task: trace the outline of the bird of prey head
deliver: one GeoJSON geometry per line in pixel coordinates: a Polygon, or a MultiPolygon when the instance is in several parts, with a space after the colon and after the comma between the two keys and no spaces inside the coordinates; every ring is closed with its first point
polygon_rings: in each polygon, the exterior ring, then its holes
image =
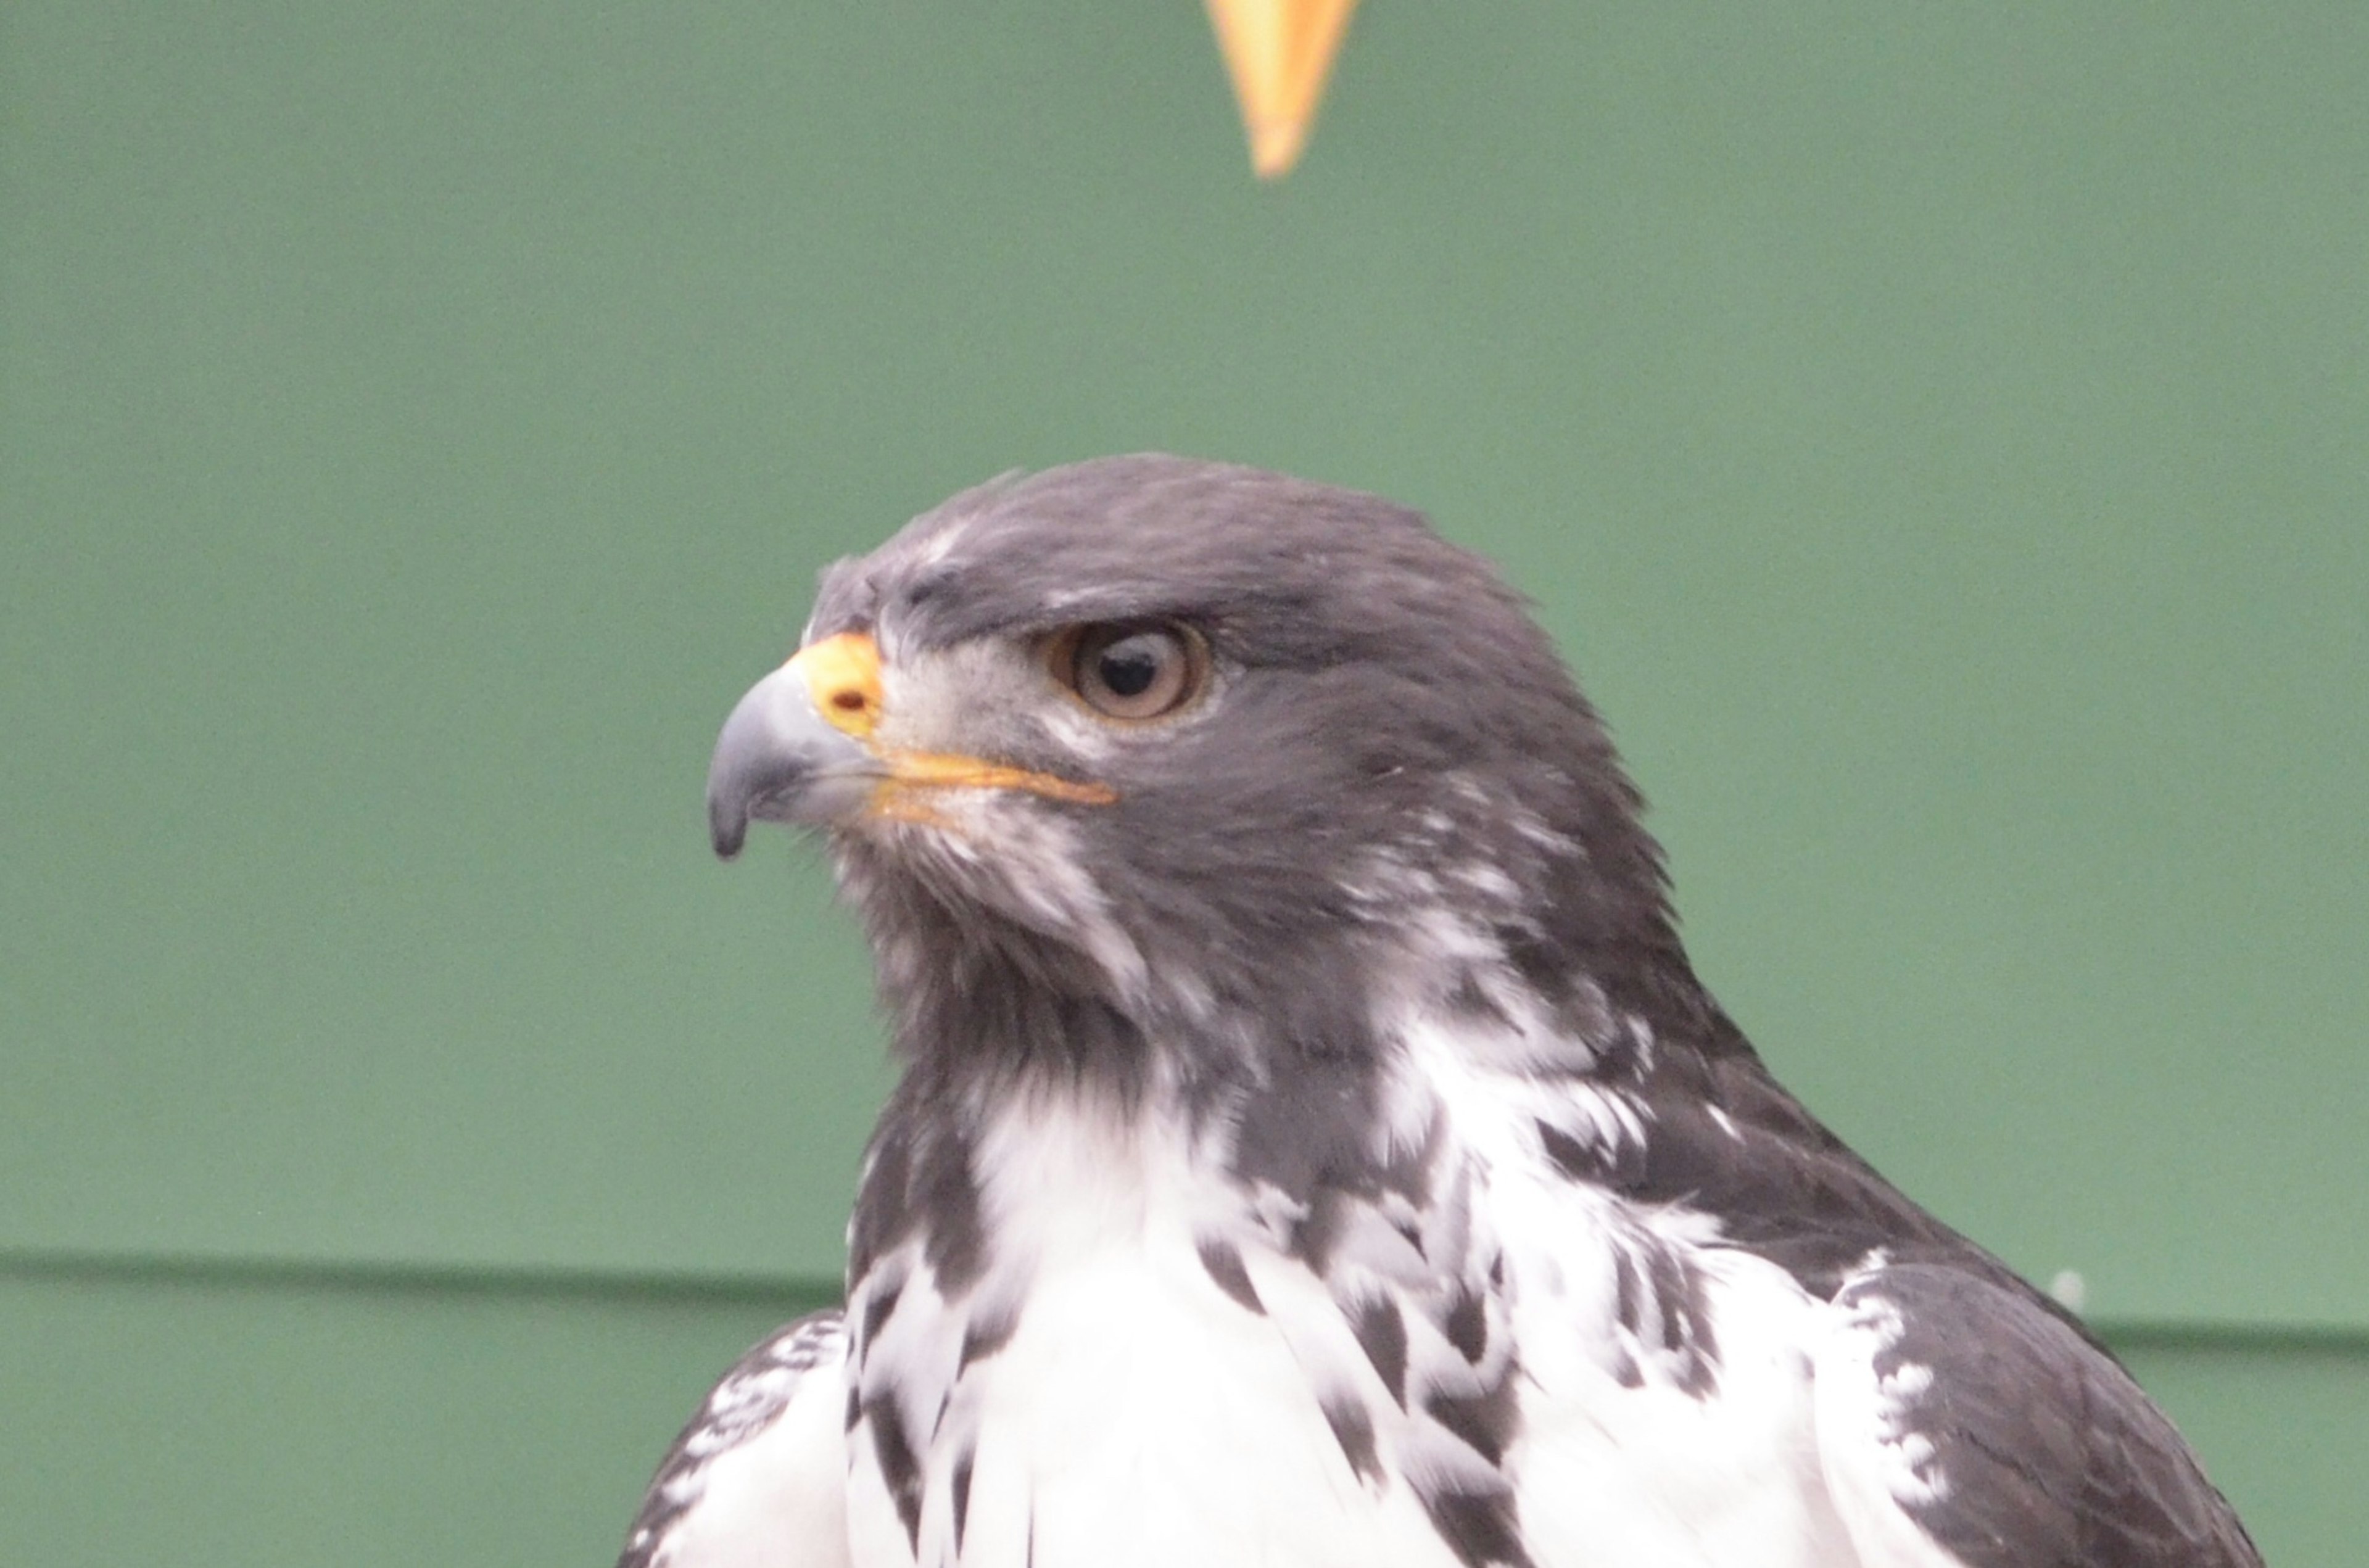
{"type": "MultiPolygon", "coordinates": [[[[1438,537],[1417,514],[1383,500],[1242,467],[1143,455],[1094,462],[974,488],[917,520],[874,554],[830,567],[800,654],[746,696],[724,729],[711,774],[709,812],[717,852],[735,853],[752,818],[825,828],[843,881],[868,921],[888,994],[911,1009],[1015,1013],[1011,1064],[1066,1050],[1121,1076],[1162,1070],[1195,1082],[1257,1067],[1228,1057],[1276,1047],[1339,1053],[1362,1049],[1376,990],[1428,987],[1479,1006],[1519,990],[1563,1006],[1575,976],[1681,974],[1657,856],[1602,729],[1539,631],[1488,564],[1438,537]],[[1070,1028],[1028,1032],[1031,1004],[1070,1010],[1070,1028]]],[[[909,1047],[941,1036],[924,1020],[901,1033],[909,1047]]]]}
{"type": "Polygon", "coordinates": [[[957,1568],[1265,1562],[1280,1568],[2020,1568],[2032,1563],[2260,1568],[2243,1530],[2160,1413],[2072,1316],[1893,1188],[1785,1093],[1688,971],[1635,791],[1545,637],[1491,568],[1384,500],[1233,466],[1139,455],[1000,481],[956,497],[865,556],[830,568],[800,651],[739,702],[716,744],[707,801],[716,851],[736,853],[754,818],[819,829],[870,937],[903,1070],[867,1150],[851,1229],[846,1306],[785,1329],[730,1372],[663,1464],[627,1543],[625,1568],[957,1568]]]}

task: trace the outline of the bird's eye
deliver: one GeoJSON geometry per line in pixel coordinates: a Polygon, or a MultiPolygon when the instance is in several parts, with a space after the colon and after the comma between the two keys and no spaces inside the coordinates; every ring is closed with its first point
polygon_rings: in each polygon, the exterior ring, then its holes
{"type": "Polygon", "coordinates": [[[1207,644],[1187,627],[1169,623],[1102,623],[1071,628],[1054,638],[1049,650],[1052,673],[1093,710],[1111,718],[1136,721],[1156,718],[1173,713],[1197,696],[1206,682],[1208,662],[1207,644]]]}

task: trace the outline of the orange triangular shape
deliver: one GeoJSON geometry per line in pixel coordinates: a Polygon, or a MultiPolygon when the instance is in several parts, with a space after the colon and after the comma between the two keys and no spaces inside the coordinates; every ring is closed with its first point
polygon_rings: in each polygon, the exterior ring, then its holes
{"type": "Polygon", "coordinates": [[[1207,0],[1207,6],[1234,85],[1249,142],[1253,170],[1261,178],[1277,178],[1293,167],[1306,143],[1322,95],[1356,0],[1207,0]]]}

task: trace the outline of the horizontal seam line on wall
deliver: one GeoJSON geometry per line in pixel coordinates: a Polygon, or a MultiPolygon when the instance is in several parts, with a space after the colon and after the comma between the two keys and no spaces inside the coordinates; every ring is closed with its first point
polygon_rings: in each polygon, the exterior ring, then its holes
{"type": "MultiPolygon", "coordinates": [[[[505,1265],[403,1260],[343,1260],[237,1254],[143,1253],[0,1247],[0,1278],[244,1285],[258,1288],[347,1289],[360,1292],[535,1295],[562,1298],[746,1303],[804,1307],[840,1297],[842,1287],[837,1278],[701,1269],[635,1269],[575,1265],[505,1265]]],[[[2093,1331],[2118,1349],[2319,1349],[2369,1353],[2369,1325],[2198,1320],[2098,1318],[2086,1321],[2093,1331]]]]}
{"type": "Polygon", "coordinates": [[[840,1280],[790,1275],[684,1269],[636,1269],[561,1265],[507,1265],[406,1260],[329,1259],[265,1255],[80,1251],[64,1249],[0,1247],[0,1277],[204,1283],[292,1288],[322,1288],[354,1291],[532,1295],[560,1297],[795,1304],[836,1298],[842,1292],[840,1280]]]}

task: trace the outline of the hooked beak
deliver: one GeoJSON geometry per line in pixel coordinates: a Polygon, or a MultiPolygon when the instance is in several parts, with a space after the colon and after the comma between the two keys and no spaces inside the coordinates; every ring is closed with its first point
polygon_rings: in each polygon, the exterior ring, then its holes
{"type": "Polygon", "coordinates": [[[893,771],[867,742],[881,704],[878,653],[870,637],[850,632],[810,646],[755,685],[735,706],[719,734],[708,777],[707,799],[712,844],[718,856],[728,860],[739,853],[751,819],[824,827],[859,814],[893,771]]]}
{"type": "Polygon", "coordinates": [[[709,773],[707,796],[712,844],[719,857],[729,859],[740,852],[751,819],[814,827],[838,826],[872,813],[927,823],[937,819],[906,793],[960,789],[1016,791],[1070,804],[1103,806],[1116,802],[1117,793],[1098,783],[1076,781],[978,758],[882,747],[874,736],[882,715],[883,688],[879,649],[870,635],[850,631],[813,643],[750,690],[733,709],[719,736],[709,773]]]}

